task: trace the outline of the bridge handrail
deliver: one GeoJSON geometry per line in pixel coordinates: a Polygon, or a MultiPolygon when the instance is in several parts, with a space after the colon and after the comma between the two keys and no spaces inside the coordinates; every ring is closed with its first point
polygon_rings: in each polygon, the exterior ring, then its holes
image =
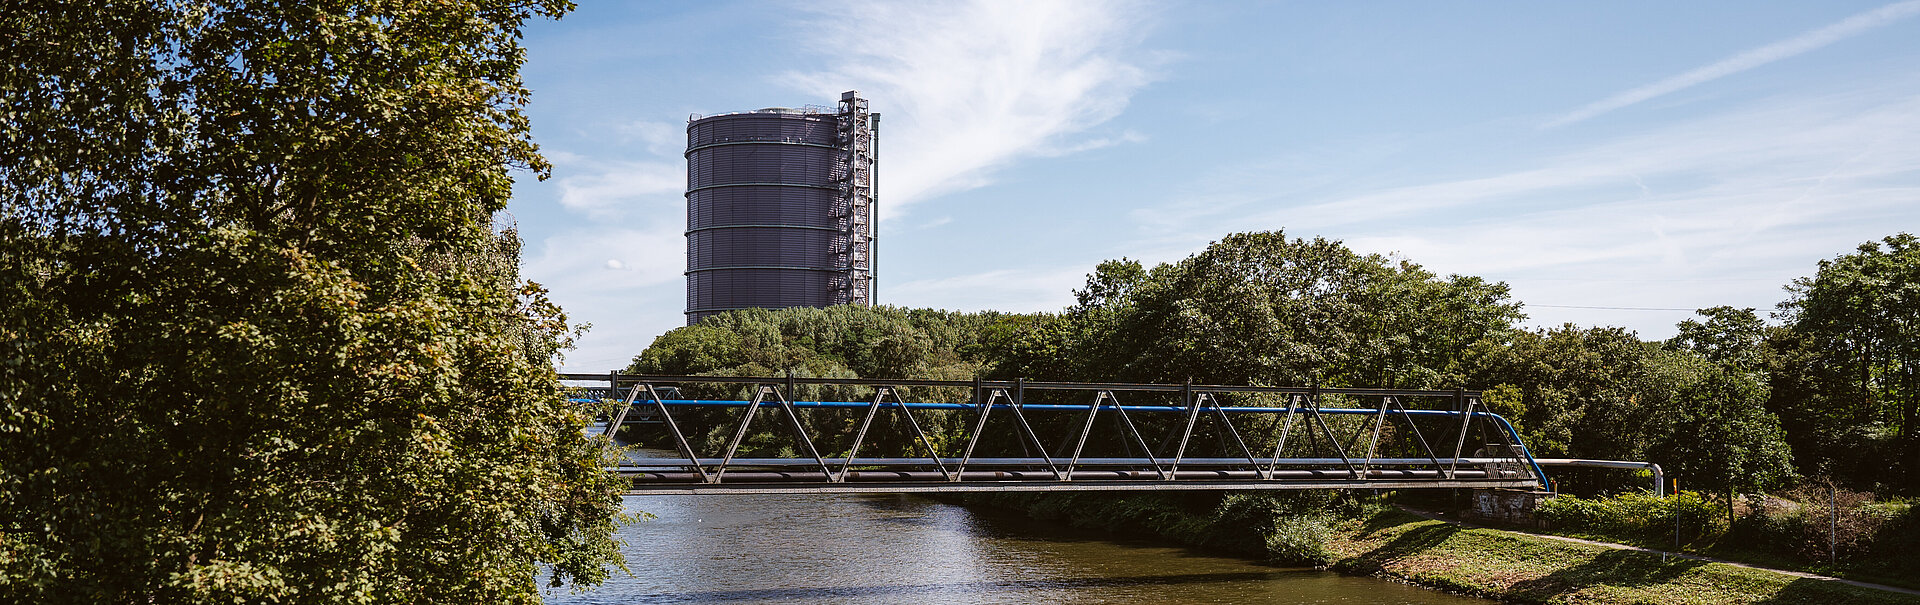
{"type": "MultiPolygon", "coordinates": [[[[919,410],[978,410],[983,406],[979,404],[952,402],[907,402],[883,404],[887,407],[900,407],[919,410]]],[[[670,406],[709,407],[747,407],[752,403],[744,400],[660,399],[660,403],[670,406]]],[[[798,408],[867,408],[871,402],[845,401],[818,401],[794,400],[789,403],[798,408]]],[[[1308,407],[1237,406],[1222,405],[1221,410],[1230,413],[1282,413],[1290,411],[1305,413],[1308,407]]],[[[1186,408],[1168,405],[1123,405],[1103,404],[1098,407],[1102,411],[1119,409],[1131,412],[1186,412],[1186,408]]],[[[1089,409],[1089,405],[1067,404],[1040,404],[1026,403],[1016,407],[1026,410],[1084,411],[1089,409]]],[[[1388,410],[1389,414],[1416,416],[1457,416],[1460,412],[1452,410],[1409,409],[1405,410],[1388,410]]],[[[1312,409],[1324,414],[1345,415],[1375,415],[1379,410],[1367,408],[1332,408],[1320,407],[1312,409]]],[[[1505,421],[1499,415],[1491,412],[1476,411],[1471,414],[1476,418],[1493,418],[1505,421]]],[[[995,410],[1014,409],[1014,404],[997,403],[987,406],[995,410]]],[[[575,398],[570,400],[577,403],[591,403],[599,400],[590,398],[575,398]]]]}
{"type": "Polygon", "coordinates": [[[1174,392],[1186,390],[1231,393],[1254,393],[1424,397],[1480,397],[1481,390],[1442,390],[1226,385],[1140,383],[1098,383],[1094,382],[955,380],[782,377],[753,377],[633,374],[615,373],[560,373],[561,380],[580,381],[616,381],[628,384],[698,382],[736,384],[787,384],[858,386],[993,388],[1022,388],[1038,390],[1100,390],[1174,392]]]}

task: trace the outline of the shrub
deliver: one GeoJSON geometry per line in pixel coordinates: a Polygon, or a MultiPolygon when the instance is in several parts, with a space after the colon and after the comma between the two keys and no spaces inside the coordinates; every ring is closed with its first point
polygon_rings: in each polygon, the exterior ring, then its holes
{"type": "Polygon", "coordinates": [[[1333,554],[1326,545],[1334,533],[1333,523],[1340,519],[1363,519],[1378,513],[1388,506],[1381,497],[1346,492],[1305,491],[1288,493],[1246,494],[1229,496],[1221,507],[1225,517],[1237,511],[1258,511],[1259,514],[1240,514],[1246,520],[1244,526],[1259,528],[1267,558],[1273,563],[1320,566],[1332,563],[1333,554]]]}
{"type": "Polygon", "coordinates": [[[1814,561],[1825,561],[1837,555],[1840,560],[1855,560],[1875,554],[1893,555],[1915,545],[1911,506],[1905,503],[1876,503],[1871,493],[1839,489],[1830,495],[1825,486],[1809,484],[1791,489],[1777,496],[1749,500],[1749,513],[1740,519],[1729,532],[1729,541],[1742,546],[1814,561]]]}
{"type": "Polygon", "coordinates": [[[1548,499],[1536,509],[1536,516],[1554,527],[1626,541],[1659,542],[1672,538],[1676,531],[1676,515],[1681,539],[1691,542],[1717,532],[1715,521],[1721,508],[1696,491],[1660,497],[1642,491],[1613,496],[1585,499],[1574,496],[1563,495],[1548,499]]]}
{"type": "Polygon", "coordinates": [[[1276,520],[1266,539],[1266,547],[1269,559],[1275,563],[1319,566],[1331,563],[1334,557],[1326,544],[1332,533],[1332,529],[1324,519],[1316,515],[1282,517],[1276,520]]]}

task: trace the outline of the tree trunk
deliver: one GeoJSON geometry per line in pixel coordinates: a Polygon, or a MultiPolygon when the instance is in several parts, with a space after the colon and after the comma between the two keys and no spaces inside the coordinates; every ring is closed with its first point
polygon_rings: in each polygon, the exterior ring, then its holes
{"type": "Polygon", "coordinates": [[[1899,389],[1894,395],[1901,409],[1901,423],[1899,429],[1899,436],[1903,446],[1901,460],[1896,470],[1902,479],[1900,482],[1906,489],[1901,490],[1910,493],[1920,488],[1916,480],[1916,473],[1920,473],[1920,433],[1916,433],[1916,423],[1920,421],[1920,385],[1920,381],[1916,381],[1915,368],[1912,360],[1901,362],[1902,370],[1899,389]]]}
{"type": "Polygon", "coordinates": [[[1865,338],[1861,346],[1861,357],[1859,371],[1859,380],[1862,399],[1861,404],[1863,408],[1871,411],[1875,417],[1879,416],[1879,411],[1875,409],[1871,373],[1873,355],[1871,338],[1865,338]]]}

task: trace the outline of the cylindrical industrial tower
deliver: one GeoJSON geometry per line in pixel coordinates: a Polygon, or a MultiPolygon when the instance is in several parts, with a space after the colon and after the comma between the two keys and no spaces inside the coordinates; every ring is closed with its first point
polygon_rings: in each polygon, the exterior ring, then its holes
{"type": "Polygon", "coordinates": [[[736,309],[872,303],[874,216],[873,184],[876,115],[869,112],[867,101],[848,91],[836,110],[774,108],[693,118],[688,125],[687,323],[691,324],[713,314],[736,309]]]}

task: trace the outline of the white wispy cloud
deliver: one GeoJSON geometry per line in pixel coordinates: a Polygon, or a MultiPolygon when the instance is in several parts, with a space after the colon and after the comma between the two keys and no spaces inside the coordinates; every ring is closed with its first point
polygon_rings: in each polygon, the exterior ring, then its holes
{"type": "Polygon", "coordinates": [[[1537,166],[1484,176],[1369,192],[1290,207],[1283,212],[1262,213],[1264,218],[1331,226],[1476,208],[1484,212],[1508,204],[1523,213],[1591,199],[1676,203],[1691,199],[1729,212],[1741,207],[1790,208],[1796,212],[1776,219],[1780,224],[1806,218],[1796,213],[1832,209],[1830,205],[1805,203],[1817,184],[1842,179],[1861,187],[1874,177],[1911,173],[1920,167],[1920,149],[1908,144],[1920,131],[1920,96],[1909,92],[1889,97],[1878,90],[1817,97],[1780,98],[1766,105],[1694,122],[1615,138],[1584,150],[1544,160],[1537,166]]]}
{"type": "MultiPolygon", "coordinates": [[[[1618,136],[1581,150],[1487,169],[1484,175],[1373,189],[1355,185],[1333,193],[1311,177],[1262,180],[1253,172],[1216,190],[1134,213],[1153,261],[1188,255],[1226,232],[1283,228],[1294,236],[1326,235],[1367,253],[1396,251],[1439,272],[1472,274],[1512,282],[1518,299],[1538,304],[1693,308],[1723,304],[1767,308],[1781,299],[1780,286],[1814,270],[1816,262],[1920,222],[1920,146],[1920,80],[1911,79],[1866,89],[1815,96],[1788,95],[1706,119],[1618,136]]],[[[1685,312],[1640,313],[1532,307],[1529,311],[1539,326],[1568,322],[1637,325],[1645,336],[1662,336],[1685,312]]]]}
{"type": "Polygon", "coordinates": [[[592,155],[565,150],[551,150],[544,153],[554,165],[559,203],[567,210],[599,219],[618,218],[636,213],[659,214],[663,204],[678,204],[685,187],[685,161],[681,153],[685,146],[685,127],[662,121],[636,120],[609,126],[606,131],[622,146],[592,155]]]}
{"type": "Polygon", "coordinates": [[[673,200],[685,189],[685,173],[683,165],[654,161],[579,162],[573,165],[556,161],[556,174],[574,173],[559,178],[559,202],[566,209],[597,218],[617,217],[633,211],[650,198],[673,200]]]}
{"type": "Polygon", "coordinates": [[[1920,13],[1920,0],[1906,0],[1861,13],[1835,23],[1809,31],[1794,37],[1746,51],[1708,65],[1614,95],[1575,110],[1543,125],[1541,129],[1550,129],[1586,120],[1631,105],[1817,49],[1833,43],[1920,13]]]}
{"type": "Polygon", "coordinates": [[[686,146],[686,126],[682,124],[647,120],[636,120],[617,126],[616,131],[628,141],[641,143],[649,153],[659,158],[681,158],[686,146]]]}
{"type": "Polygon", "coordinates": [[[1114,2],[1024,2],[979,0],[948,4],[859,2],[825,9],[805,24],[811,49],[830,62],[824,70],[788,73],[786,79],[813,95],[834,98],[848,88],[861,90],[883,116],[880,136],[882,217],[941,194],[987,185],[994,170],[1020,158],[1063,154],[1141,139],[1136,132],[1081,140],[1074,137],[1122,113],[1133,94],[1150,81],[1149,58],[1137,49],[1149,17],[1146,7],[1114,2]]]}

